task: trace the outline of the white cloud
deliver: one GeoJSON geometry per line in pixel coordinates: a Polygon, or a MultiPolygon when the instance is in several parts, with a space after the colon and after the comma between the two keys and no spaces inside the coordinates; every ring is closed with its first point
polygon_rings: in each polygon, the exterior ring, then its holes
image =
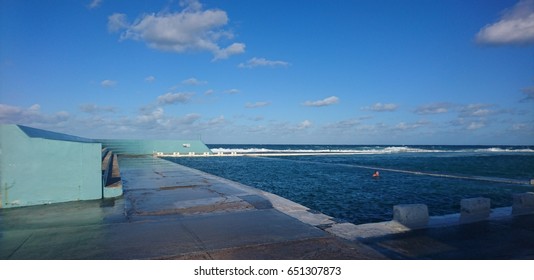
{"type": "Polygon", "coordinates": [[[201,115],[194,113],[193,113],[185,115],[183,118],[178,119],[178,123],[181,124],[191,125],[192,124],[201,118],[201,115]]]}
{"type": "Polygon", "coordinates": [[[521,90],[524,95],[527,95],[522,99],[519,101],[524,102],[534,101],[534,86],[530,87],[528,87],[521,90]]]}
{"type": "Polygon", "coordinates": [[[211,95],[215,93],[216,92],[212,89],[208,89],[210,90],[207,90],[203,93],[206,95],[211,95]]]}
{"type": "Polygon", "coordinates": [[[164,109],[160,107],[157,107],[152,110],[144,109],[141,110],[142,113],[138,116],[137,117],[137,123],[142,124],[151,124],[156,123],[160,124],[164,122],[163,118],[164,116],[164,109]]]}
{"type": "Polygon", "coordinates": [[[220,49],[215,52],[214,53],[214,58],[213,60],[225,59],[229,57],[230,56],[242,53],[246,52],[245,51],[246,45],[242,43],[233,43],[233,44],[223,49],[220,49]]]}
{"type": "Polygon", "coordinates": [[[146,82],[151,83],[155,81],[157,79],[153,76],[147,76],[145,79],[146,82]]]}
{"type": "Polygon", "coordinates": [[[483,117],[498,113],[498,112],[494,111],[490,109],[494,105],[486,104],[470,104],[460,109],[460,117],[483,117]]]}
{"type": "Polygon", "coordinates": [[[116,13],[108,17],[108,31],[113,33],[114,32],[118,32],[119,30],[128,28],[129,25],[127,20],[127,16],[124,14],[118,13],[116,13]]]}
{"type": "Polygon", "coordinates": [[[409,129],[410,127],[409,125],[404,122],[402,122],[398,123],[395,127],[396,129],[405,130],[409,129]]]}
{"type": "Polygon", "coordinates": [[[329,130],[338,130],[345,131],[356,127],[360,125],[361,123],[361,118],[356,119],[354,118],[352,119],[342,120],[328,125],[324,127],[329,130]]]}
{"type": "Polygon", "coordinates": [[[79,107],[82,112],[89,113],[109,112],[115,112],[116,110],[116,108],[109,106],[99,106],[95,104],[83,104],[79,106],[79,107]]]}
{"type": "Polygon", "coordinates": [[[92,1],[88,6],[89,9],[94,9],[100,6],[102,1],[103,0],[92,0],[92,1]]]}
{"type": "Polygon", "coordinates": [[[450,124],[455,127],[460,127],[461,129],[468,130],[476,130],[482,128],[486,126],[486,121],[480,118],[475,120],[467,118],[460,117],[456,119],[451,121],[450,124]]]}
{"type": "Polygon", "coordinates": [[[65,111],[61,111],[51,114],[41,113],[41,107],[39,104],[35,104],[27,108],[23,108],[15,106],[4,104],[0,104],[0,123],[13,124],[39,125],[40,124],[56,124],[68,121],[70,118],[70,114],[65,111]]]}
{"type": "Polygon", "coordinates": [[[185,10],[196,11],[198,11],[202,9],[202,4],[197,0],[181,0],[179,3],[182,8],[183,6],[185,10]]]}
{"type": "Polygon", "coordinates": [[[189,102],[194,94],[190,93],[172,93],[170,92],[163,95],[157,97],[157,103],[160,105],[168,105],[178,103],[185,103],[189,102]]]}
{"type": "Polygon", "coordinates": [[[218,42],[222,39],[232,39],[234,36],[232,32],[222,28],[228,23],[228,17],[225,11],[216,9],[202,10],[202,5],[197,1],[182,1],[181,4],[184,8],[182,11],[173,13],[165,12],[146,14],[136,20],[131,24],[126,20],[126,15],[118,13],[114,14],[108,18],[108,30],[111,32],[117,32],[124,29],[120,36],[121,41],[129,39],[143,41],[150,47],[155,49],[180,53],[191,51],[207,51],[212,53],[214,57],[212,60],[225,59],[232,55],[243,53],[245,50],[245,44],[241,43],[233,43],[226,47],[221,47],[218,42]]]}
{"type": "Polygon", "coordinates": [[[224,93],[229,94],[238,94],[240,91],[237,89],[230,89],[225,91],[224,92],[224,93]]]}
{"type": "Polygon", "coordinates": [[[339,102],[339,98],[335,96],[331,96],[324,99],[315,101],[307,101],[303,103],[304,106],[317,107],[327,106],[331,105],[336,104],[339,102]]]}
{"type": "Polygon", "coordinates": [[[250,120],[256,122],[263,121],[265,118],[262,116],[257,116],[255,117],[249,118],[250,120]]]}
{"type": "Polygon", "coordinates": [[[106,80],[108,79],[101,81],[100,85],[103,87],[107,88],[114,87],[117,83],[117,81],[111,80],[106,80]]]}
{"type": "Polygon", "coordinates": [[[216,125],[220,125],[226,123],[226,120],[224,116],[222,115],[218,117],[216,117],[208,121],[207,125],[211,126],[216,125]]]}
{"type": "Polygon", "coordinates": [[[524,123],[517,123],[512,125],[511,130],[516,131],[520,131],[527,130],[529,126],[528,124],[524,123]]]}
{"type": "Polygon", "coordinates": [[[416,109],[414,113],[422,115],[433,114],[440,114],[449,112],[449,111],[453,106],[452,104],[446,103],[433,103],[435,104],[430,104],[421,106],[416,109]]]}
{"type": "Polygon", "coordinates": [[[79,124],[86,129],[89,128],[97,133],[105,132],[111,135],[116,135],[117,131],[125,134],[121,137],[137,137],[146,138],[147,131],[150,131],[150,135],[168,136],[170,135],[177,136],[182,135],[183,132],[189,130],[194,131],[197,127],[196,122],[202,117],[198,114],[192,113],[181,116],[172,116],[166,115],[163,107],[151,105],[141,107],[138,114],[133,116],[124,116],[117,118],[103,117],[97,114],[90,114],[91,117],[77,120],[79,124]]]}
{"type": "Polygon", "coordinates": [[[268,60],[264,58],[258,58],[254,57],[246,62],[247,63],[240,63],[237,67],[244,68],[267,67],[285,67],[289,65],[289,63],[284,61],[276,61],[268,60]]]}
{"type": "Polygon", "coordinates": [[[416,129],[429,124],[429,122],[427,121],[417,121],[419,122],[411,123],[401,122],[399,123],[394,127],[396,130],[409,131],[416,129]]]}
{"type": "Polygon", "coordinates": [[[379,103],[375,103],[375,104],[369,107],[366,107],[362,109],[367,110],[378,112],[388,112],[395,111],[398,107],[398,105],[391,103],[385,103],[387,104],[379,103]]]}
{"type": "Polygon", "coordinates": [[[478,32],[476,36],[476,42],[484,44],[493,44],[497,45],[512,44],[534,44],[534,0],[521,0],[513,7],[505,12],[500,20],[492,24],[487,25],[478,32]]]}
{"type": "Polygon", "coordinates": [[[264,107],[270,105],[270,102],[257,102],[253,103],[248,103],[244,106],[247,108],[257,108],[264,107]]]}
{"type": "Polygon", "coordinates": [[[308,120],[305,120],[299,124],[297,128],[299,130],[301,130],[306,129],[312,126],[312,122],[308,120]]]}
{"type": "Polygon", "coordinates": [[[202,81],[195,78],[188,78],[190,79],[183,80],[181,83],[185,85],[190,85],[195,86],[200,85],[207,84],[207,81],[202,81]]]}
{"type": "Polygon", "coordinates": [[[486,126],[484,122],[471,122],[467,127],[468,130],[476,130],[482,128],[486,126]]]}

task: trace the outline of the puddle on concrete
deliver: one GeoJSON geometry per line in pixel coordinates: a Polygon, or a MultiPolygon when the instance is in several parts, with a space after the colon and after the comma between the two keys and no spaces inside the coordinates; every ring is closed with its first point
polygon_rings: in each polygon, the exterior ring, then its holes
{"type": "Polygon", "coordinates": [[[100,205],[100,207],[114,207],[115,205],[115,198],[105,198],[107,199],[102,199],[100,205]]]}

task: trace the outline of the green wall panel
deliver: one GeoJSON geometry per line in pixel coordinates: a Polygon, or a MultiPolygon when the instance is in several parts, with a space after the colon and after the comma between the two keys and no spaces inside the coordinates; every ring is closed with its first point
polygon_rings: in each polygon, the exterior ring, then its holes
{"type": "Polygon", "coordinates": [[[122,194],[122,188],[102,188],[102,147],[106,147],[117,154],[149,154],[162,153],[167,154],[178,153],[184,155],[192,153],[198,155],[211,154],[210,150],[202,141],[196,140],[95,140],[18,125],[0,125],[0,208],[5,208],[81,200],[100,199],[104,197],[114,197],[122,194]]]}
{"type": "Polygon", "coordinates": [[[102,197],[101,165],[101,144],[90,140],[31,128],[31,137],[24,132],[27,127],[13,125],[0,125],[0,207],[12,207],[81,200],[98,199],[102,197]],[[74,142],[75,138],[81,141],[74,142]]]}

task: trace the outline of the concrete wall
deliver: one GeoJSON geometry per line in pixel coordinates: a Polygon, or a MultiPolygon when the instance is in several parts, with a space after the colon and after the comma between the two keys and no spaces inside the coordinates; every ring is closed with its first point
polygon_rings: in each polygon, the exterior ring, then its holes
{"type": "Polygon", "coordinates": [[[100,139],[95,141],[101,142],[103,146],[118,154],[149,154],[162,153],[169,154],[173,153],[188,154],[192,152],[196,154],[211,153],[211,151],[202,141],[196,140],[129,140],[107,139],[100,139]]]}
{"type": "Polygon", "coordinates": [[[0,125],[0,206],[4,208],[80,200],[100,199],[102,197],[101,144],[88,139],[16,125],[0,125]]]}

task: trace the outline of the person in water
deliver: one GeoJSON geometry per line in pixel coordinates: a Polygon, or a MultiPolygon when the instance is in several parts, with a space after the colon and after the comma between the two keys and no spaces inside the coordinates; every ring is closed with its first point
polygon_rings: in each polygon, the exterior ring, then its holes
{"type": "Polygon", "coordinates": [[[372,175],[373,177],[374,178],[379,178],[380,176],[379,171],[374,171],[376,172],[372,175]]]}

